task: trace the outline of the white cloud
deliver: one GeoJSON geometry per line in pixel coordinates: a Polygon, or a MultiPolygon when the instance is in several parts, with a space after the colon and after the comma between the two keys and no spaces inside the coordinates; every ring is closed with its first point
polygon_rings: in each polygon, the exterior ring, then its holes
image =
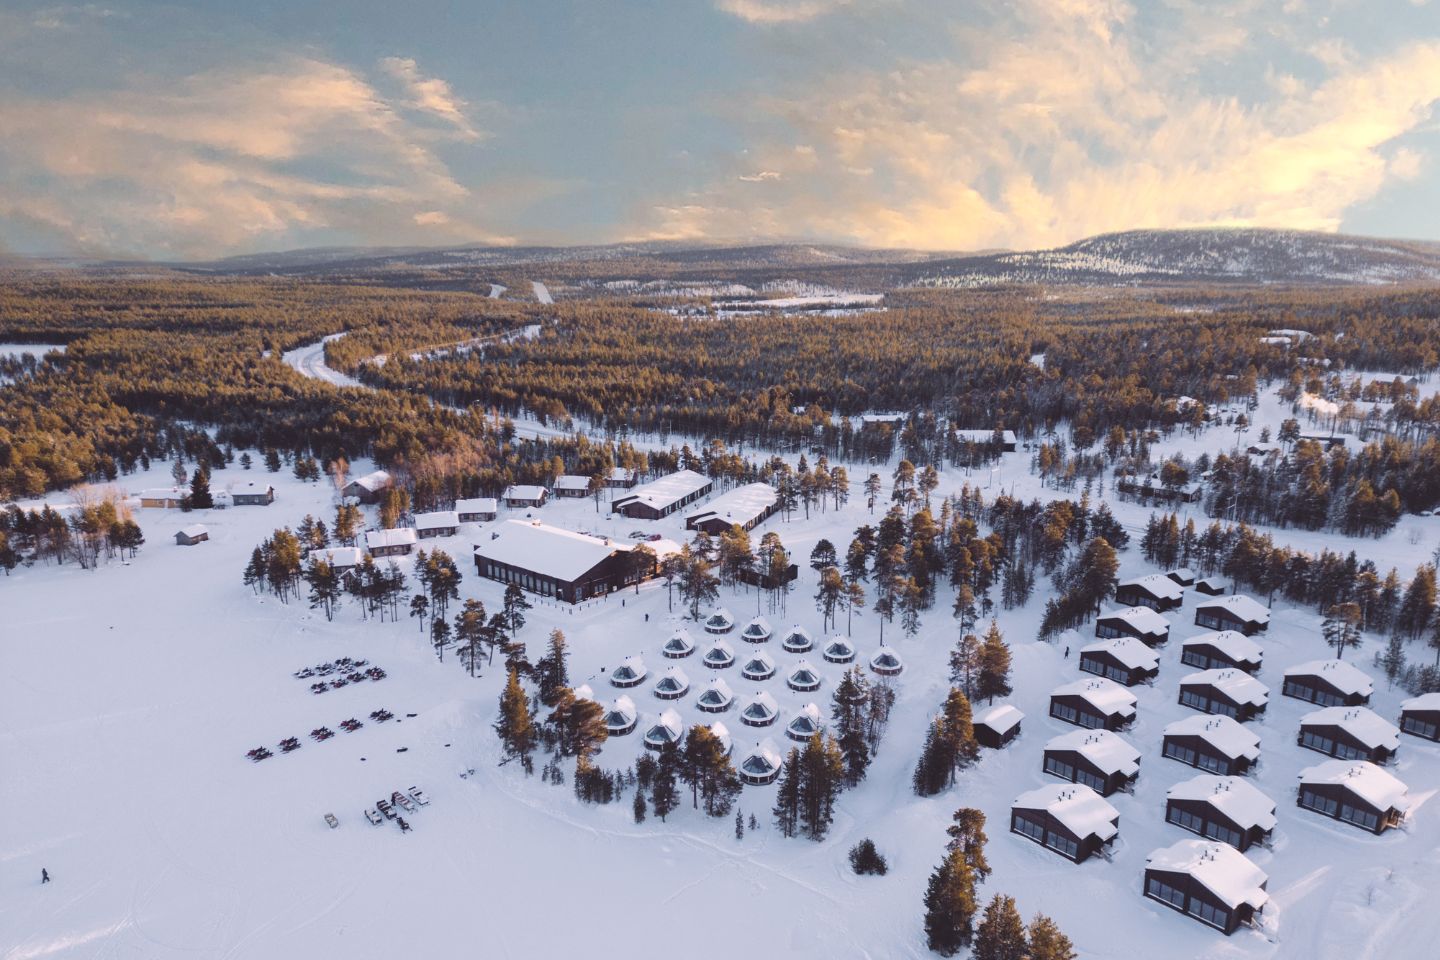
{"type": "Polygon", "coordinates": [[[769,25],[807,22],[837,11],[852,4],[852,0],[716,0],[717,9],[751,23],[769,25]]]}
{"type": "Polygon", "coordinates": [[[442,79],[422,77],[415,59],[388,56],[381,61],[381,68],[403,84],[409,96],[409,106],[445,121],[465,140],[479,140],[481,136],[466,115],[467,104],[452,91],[450,84],[442,79]]]}
{"type": "MultiPolygon", "coordinates": [[[[404,115],[414,102],[389,100],[360,74],[345,67],[314,59],[290,59],[269,65],[208,71],[174,81],[150,79],[104,93],[51,97],[10,95],[0,99],[0,216],[45,232],[70,249],[116,253],[148,252],[166,256],[204,256],[294,241],[306,231],[333,231],[365,240],[398,242],[497,239],[475,221],[471,196],[431,148],[434,132],[417,127],[404,115]]],[[[448,88],[429,86],[426,110],[444,116],[448,88]]],[[[459,138],[470,139],[466,128],[451,120],[459,138]]]]}
{"type": "Polygon", "coordinates": [[[764,182],[782,179],[782,175],[779,172],[771,170],[763,170],[753,174],[746,174],[738,175],[737,179],[744,182],[764,182]]]}

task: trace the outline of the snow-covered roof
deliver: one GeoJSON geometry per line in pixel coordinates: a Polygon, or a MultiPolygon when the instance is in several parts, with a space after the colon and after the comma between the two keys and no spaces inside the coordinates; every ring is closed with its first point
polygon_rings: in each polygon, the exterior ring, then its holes
{"type": "Polygon", "coordinates": [[[1181,677],[1180,687],[1194,684],[1209,685],[1222,692],[1235,703],[1262,707],[1268,703],[1269,690],[1267,686],[1247,673],[1236,668],[1209,669],[1181,677]]]}
{"type": "Polygon", "coordinates": [[[735,525],[743,526],[761,515],[774,504],[778,495],[776,490],[768,484],[756,482],[737,487],[711,500],[703,506],[689,513],[686,517],[687,525],[699,520],[713,517],[735,525]]]}
{"type": "Polygon", "coordinates": [[[1196,611],[1222,608],[1242,620],[1264,625],[1269,623],[1270,611],[1262,604],[1250,597],[1242,594],[1233,594],[1221,597],[1215,597],[1199,602],[1196,607],[1196,611]]]}
{"type": "Polygon", "coordinates": [[[208,535],[208,528],[202,524],[191,524],[182,528],[179,532],[187,537],[192,538],[204,535],[208,535]]]}
{"type": "Polygon", "coordinates": [[[1382,812],[1392,808],[1403,812],[1408,811],[1410,804],[1407,786],[1396,777],[1369,761],[1356,761],[1332,759],[1302,770],[1298,778],[1303,785],[1334,784],[1342,785],[1382,812]]]}
{"type": "Polygon", "coordinates": [[[377,492],[390,486],[392,482],[391,474],[384,470],[378,470],[352,480],[351,483],[371,492],[377,492]]]}
{"type": "Polygon", "coordinates": [[[228,484],[226,488],[231,496],[240,495],[263,495],[271,493],[274,489],[272,485],[266,482],[244,479],[239,479],[228,484]]]}
{"type": "Polygon", "coordinates": [[[1230,759],[1246,758],[1253,762],[1259,758],[1260,739],[1243,725],[1231,717],[1220,715],[1194,715],[1168,724],[1164,729],[1164,736],[1198,736],[1230,759]]]}
{"type": "Polygon", "coordinates": [[[1169,799],[1207,802],[1223,813],[1243,829],[1258,827],[1267,832],[1276,826],[1275,803],[1244,777],[1202,774],[1172,786],[1168,792],[1169,799]]]}
{"type": "Polygon", "coordinates": [[[723,678],[716,678],[710,682],[697,698],[697,702],[709,706],[719,706],[731,703],[734,699],[734,695],[730,687],[723,678]]]}
{"type": "Polygon", "coordinates": [[[589,491],[590,477],[575,475],[561,475],[554,481],[553,486],[555,490],[589,491]]]}
{"type": "Polygon", "coordinates": [[[718,629],[727,626],[733,626],[735,621],[734,617],[727,608],[719,607],[712,611],[707,617],[705,621],[705,625],[710,628],[718,629]]]}
{"type": "Polygon", "coordinates": [[[823,651],[825,656],[832,657],[850,657],[854,655],[855,649],[854,645],[847,637],[835,636],[828,641],[823,651]]]}
{"type": "Polygon", "coordinates": [[[687,655],[695,650],[696,644],[687,629],[680,628],[671,635],[662,648],[666,652],[670,654],[683,654],[687,655]]]}
{"type": "Polygon", "coordinates": [[[903,662],[897,651],[887,645],[879,648],[872,656],[869,661],[871,666],[880,670],[897,670],[903,668],[903,662]]]}
{"type": "Polygon", "coordinates": [[[1149,607],[1126,607],[1109,611],[1101,615],[1101,618],[1118,618],[1126,622],[1135,629],[1146,634],[1157,635],[1166,633],[1169,629],[1171,623],[1164,617],[1149,607]]]}
{"type": "Polygon", "coordinates": [[[672,666],[656,681],[655,688],[656,692],[682,692],[689,689],[690,683],[684,671],[679,666],[672,666]]]}
{"type": "Polygon", "coordinates": [[[776,664],[773,658],[767,652],[759,651],[748,657],[742,668],[744,672],[770,672],[776,670],[776,664]]]}
{"type": "Polygon", "coordinates": [[[1188,874],[1232,910],[1244,903],[1258,910],[1270,899],[1264,889],[1268,876],[1242,853],[1227,844],[1199,839],[1185,839],[1167,847],[1152,851],[1147,859],[1149,866],[1156,870],[1188,874]]]}
{"type": "Polygon", "coordinates": [[[1054,737],[1045,744],[1045,751],[1075,751],[1107,775],[1121,774],[1129,778],[1139,773],[1140,752],[1120,735],[1108,730],[1078,730],[1054,737]]]}
{"type": "Polygon", "coordinates": [[[1082,656],[1087,653],[1107,652],[1128,669],[1154,670],[1158,668],[1160,658],[1152,649],[1140,640],[1127,636],[1104,640],[1086,645],[1080,652],[1082,656]]]}
{"type": "Polygon", "coordinates": [[[635,475],[635,471],[621,467],[613,467],[607,476],[608,480],[619,482],[628,482],[633,479],[635,475]]]}
{"type": "Polygon", "coordinates": [[[743,709],[742,713],[753,718],[773,717],[778,714],[778,706],[773,696],[767,692],[762,691],[751,698],[743,709]]]}
{"type": "Polygon", "coordinates": [[[617,678],[623,681],[644,677],[647,672],[643,659],[637,655],[626,658],[612,674],[612,678],[617,678]]]}
{"type": "Polygon", "coordinates": [[[595,701],[593,690],[589,684],[582,683],[572,689],[572,694],[576,700],[586,700],[595,701]]]}
{"type": "Polygon", "coordinates": [[[720,743],[724,751],[728,754],[732,748],[732,736],[728,728],[722,721],[717,720],[709,725],[709,728],[711,733],[720,743]]]}
{"type": "Polygon", "coordinates": [[[717,639],[711,646],[705,655],[704,659],[709,660],[714,659],[728,661],[734,659],[734,649],[729,643],[722,639],[717,639]]]}
{"type": "Polygon", "coordinates": [[[1399,750],[1399,729],[1367,707],[1332,706],[1314,711],[1301,718],[1301,726],[1337,726],[1371,749],[1383,747],[1391,751],[1399,750]]]}
{"type": "Polygon", "coordinates": [[[1127,688],[1107,678],[1095,678],[1078,680],[1055,688],[1052,692],[1052,697],[1065,696],[1078,696],[1083,698],[1098,710],[1107,715],[1129,713],[1134,711],[1137,699],[1127,688]]]}
{"type": "Polygon", "coordinates": [[[540,500],[547,492],[545,487],[536,485],[511,485],[504,491],[504,498],[508,500],[540,500]]]}
{"type": "Polygon", "coordinates": [[[808,736],[822,730],[824,726],[820,709],[815,703],[811,702],[804,705],[795,712],[787,726],[787,730],[803,736],[808,736]]]}
{"type": "Polygon", "coordinates": [[[476,546],[475,553],[488,559],[569,582],[577,579],[616,551],[628,551],[631,547],[623,542],[606,540],[535,521],[523,520],[510,520],[495,527],[493,537],[476,546]]]}
{"type": "Polygon", "coordinates": [[[623,727],[628,726],[635,721],[637,714],[635,704],[630,697],[621,695],[614,700],[606,714],[605,721],[607,726],[623,727]]]}
{"type": "Polygon", "coordinates": [[[1184,588],[1174,580],[1164,574],[1152,574],[1122,581],[1117,584],[1117,588],[1131,586],[1138,587],[1158,598],[1166,600],[1181,601],[1184,596],[1184,588]]]}
{"type": "Polygon", "coordinates": [[[710,479],[699,473],[686,469],[672,473],[653,481],[635,487],[622,499],[627,503],[640,502],[659,510],[663,510],[701,490],[711,483],[710,479]]]}
{"type": "Polygon", "coordinates": [[[1203,586],[1208,589],[1219,590],[1224,590],[1228,584],[1223,578],[1217,577],[1208,577],[1198,581],[1196,586],[1203,586]]]}
{"type": "Polygon", "coordinates": [[[188,487],[175,486],[166,488],[149,488],[141,490],[136,496],[145,499],[182,499],[191,495],[188,487]]]}
{"type": "Polygon", "coordinates": [[[739,765],[741,771],[755,777],[763,777],[768,776],[778,770],[782,763],[782,756],[771,739],[766,738],[749,751],[739,765]]]}
{"type": "Polygon", "coordinates": [[[1002,735],[1015,727],[1023,720],[1024,714],[1011,704],[996,704],[981,711],[974,716],[973,721],[974,725],[982,725],[1002,735]]]}
{"type": "Polygon", "coordinates": [[[1107,841],[1118,834],[1118,811],[1090,787],[1082,784],[1047,784],[1022,794],[1015,799],[1011,808],[1046,810],[1069,831],[1081,840],[1095,834],[1101,841],[1107,841]]]}
{"type": "Polygon", "coordinates": [[[496,498],[483,497],[475,498],[460,499],[456,501],[455,506],[457,514],[489,513],[493,514],[498,512],[498,504],[496,498]]]}
{"type": "MultiPolygon", "coordinates": [[[[980,444],[986,444],[993,442],[995,431],[982,429],[954,429],[954,433],[959,440],[980,444]]],[[[1017,441],[1016,434],[1011,430],[1001,430],[1003,444],[1014,445],[1017,441]]]]}
{"type": "Polygon", "coordinates": [[[806,650],[813,646],[813,639],[808,631],[800,625],[794,625],[786,633],[781,642],[785,645],[803,646],[806,650]]]}
{"type": "Polygon", "coordinates": [[[358,566],[363,562],[364,552],[358,547],[334,547],[311,550],[308,556],[312,559],[322,560],[335,568],[344,568],[358,566]]]}
{"type": "Polygon", "coordinates": [[[1365,674],[1352,664],[1341,659],[1310,661],[1296,665],[1284,670],[1284,678],[1304,676],[1313,676],[1322,678],[1329,684],[1346,695],[1361,695],[1368,696],[1373,693],[1373,681],[1365,674]]]}
{"type": "Polygon", "coordinates": [[[1167,572],[1167,577],[1173,576],[1189,580],[1193,580],[1197,574],[1189,567],[1179,567],[1167,572]]]}
{"type": "Polygon", "coordinates": [[[742,631],[742,636],[751,637],[769,637],[773,631],[770,625],[766,619],[762,617],[756,617],[750,621],[742,631]]]}
{"type": "Polygon", "coordinates": [[[424,530],[455,527],[459,524],[458,511],[436,511],[415,515],[415,526],[417,530],[424,530]]]}
{"type": "Polygon", "coordinates": [[[394,528],[368,531],[366,537],[367,547],[372,550],[385,547],[408,545],[414,545],[417,541],[417,535],[414,528],[394,528]]]}
{"type": "Polygon", "coordinates": [[[1205,632],[1183,640],[1182,647],[1203,644],[1210,645],[1234,662],[1259,662],[1263,657],[1263,651],[1259,644],[1239,631],[1225,630],[1205,632]]]}
{"type": "Polygon", "coordinates": [[[662,736],[672,742],[678,741],[683,733],[683,723],[680,715],[675,709],[668,709],[661,713],[656,722],[646,731],[645,740],[658,741],[662,736]]]}
{"type": "Polygon", "coordinates": [[[1406,711],[1440,711],[1440,692],[1433,692],[1401,701],[1401,708],[1406,711]]]}

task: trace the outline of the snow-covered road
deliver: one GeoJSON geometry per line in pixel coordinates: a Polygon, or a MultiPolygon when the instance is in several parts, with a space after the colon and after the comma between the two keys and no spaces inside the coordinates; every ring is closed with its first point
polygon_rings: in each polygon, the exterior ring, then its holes
{"type": "Polygon", "coordinates": [[[323,381],[339,387],[366,387],[361,382],[350,376],[329,366],[326,362],[324,350],[325,344],[346,336],[345,331],[330,335],[315,343],[309,344],[284,353],[282,358],[285,363],[306,377],[323,381]]]}

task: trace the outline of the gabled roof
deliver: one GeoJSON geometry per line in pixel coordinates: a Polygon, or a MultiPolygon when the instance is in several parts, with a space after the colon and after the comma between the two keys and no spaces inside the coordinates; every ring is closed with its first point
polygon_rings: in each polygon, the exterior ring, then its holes
{"type": "Polygon", "coordinates": [[[323,560],[332,566],[340,568],[358,566],[363,562],[363,551],[356,547],[335,547],[312,550],[308,556],[312,559],[323,560]]]}
{"type": "Polygon", "coordinates": [[[350,482],[373,493],[390,486],[392,479],[390,474],[384,470],[378,470],[354,479],[350,482]]]}
{"type": "Polygon", "coordinates": [[[1168,792],[1169,799],[1195,801],[1209,803],[1243,829],[1257,827],[1268,832],[1276,826],[1275,803],[1244,777],[1202,774],[1172,786],[1168,792]]]}
{"type": "Polygon", "coordinates": [[[1205,632],[1185,639],[1181,647],[1203,644],[1212,646],[1234,662],[1260,662],[1263,658],[1263,650],[1258,643],[1238,631],[1230,630],[1205,632]]]}
{"type": "Polygon", "coordinates": [[[1440,692],[1433,692],[1401,701],[1402,711],[1440,711],[1440,692]]]}
{"type": "Polygon", "coordinates": [[[631,503],[640,502],[658,510],[667,508],[702,489],[711,482],[709,478],[697,472],[686,469],[681,470],[634,488],[625,496],[618,499],[617,503],[631,503]]]}
{"type": "Polygon", "coordinates": [[[1130,586],[1137,587],[1157,598],[1165,600],[1178,601],[1184,600],[1184,588],[1168,576],[1164,574],[1152,574],[1122,581],[1117,584],[1117,588],[1130,586]]]}
{"type": "Polygon", "coordinates": [[[1132,713],[1138,700],[1127,688],[1107,678],[1081,679],[1055,688],[1052,692],[1052,697],[1061,696],[1078,696],[1083,698],[1098,710],[1107,715],[1132,713]]]}
{"type": "Polygon", "coordinates": [[[460,499],[456,501],[455,506],[457,514],[485,513],[498,513],[498,504],[496,498],[482,497],[476,498],[460,499]]]}
{"type": "Polygon", "coordinates": [[[1371,749],[1382,747],[1392,751],[1400,748],[1399,729],[1367,707],[1359,706],[1355,707],[1335,706],[1316,710],[1301,718],[1301,726],[1337,726],[1371,749]]]}
{"type": "Polygon", "coordinates": [[[1126,622],[1133,628],[1145,634],[1154,635],[1166,634],[1170,627],[1170,622],[1162,615],[1147,607],[1125,607],[1103,613],[1098,619],[1117,618],[1126,622]]]}
{"type": "Polygon", "coordinates": [[[547,492],[545,487],[536,485],[510,485],[504,492],[504,498],[508,500],[537,500],[542,498],[547,492]]]}
{"type": "Polygon", "coordinates": [[[589,491],[590,479],[589,477],[577,475],[561,475],[553,482],[553,488],[557,490],[572,490],[589,491]]]}
{"type": "Polygon", "coordinates": [[[1267,686],[1247,673],[1237,668],[1223,668],[1196,672],[1181,678],[1179,682],[1181,687],[1198,684],[1211,686],[1224,693],[1234,702],[1261,707],[1268,703],[1269,690],[1267,686]]]}
{"type": "Polygon", "coordinates": [[[565,582],[573,582],[617,551],[629,551],[630,545],[617,541],[609,541],[535,521],[510,520],[495,527],[493,537],[476,546],[475,554],[488,559],[552,577],[565,582]]]}
{"type": "Polygon", "coordinates": [[[1126,636],[1108,639],[1089,644],[1081,648],[1080,654],[1105,652],[1109,654],[1128,669],[1154,670],[1158,668],[1159,656],[1143,642],[1133,637],[1126,636]]]}
{"type": "Polygon", "coordinates": [[[413,528],[395,528],[389,529],[366,531],[366,545],[372,550],[383,547],[406,545],[414,545],[417,541],[417,534],[413,528]]]}
{"type": "Polygon", "coordinates": [[[204,535],[208,535],[208,528],[202,524],[192,524],[182,528],[179,532],[187,537],[192,538],[204,535]]]}
{"type": "Polygon", "coordinates": [[[1227,596],[1213,597],[1197,603],[1196,611],[1222,608],[1243,621],[1261,624],[1268,624],[1270,620],[1270,611],[1256,600],[1243,594],[1232,594],[1227,596]]]}
{"type": "Polygon", "coordinates": [[[436,511],[415,515],[415,526],[417,530],[445,528],[459,526],[458,511],[436,511]]]}
{"type": "Polygon", "coordinates": [[[759,516],[776,503],[778,492],[768,484],[756,482],[744,485],[731,490],[711,500],[703,506],[686,515],[687,524],[702,519],[713,517],[734,525],[744,525],[759,516]]]}
{"type": "Polygon", "coordinates": [[[226,489],[232,496],[239,495],[265,495],[273,492],[274,488],[271,484],[261,481],[242,479],[233,481],[227,485],[226,489]]]}
{"type": "Polygon", "coordinates": [[[1163,731],[1165,736],[1195,736],[1201,738],[1231,759],[1246,758],[1253,762],[1259,758],[1260,739],[1240,723],[1232,718],[1220,715],[1196,715],[1168,724],[1163,731]]]}
{"type": "Polygon", "coordinates": [[[1087,785],[1066,783],[1046,785],[1022,794],[1013,801],[1012,808],[1047,811],[1075,836],[1082,839],[1094,835],[1105,842],[1118,834],[1118,810],[1087,785]]]}
{"type": "Polygon", "coordinates": [[[1301,770],[1299,777],[1301,784],[1337,784],[1345,787],[1380,811],[1394,809],[1404,812],[1409,810],[1408,787],[1400,780],[1378,766],[1367,761],[1354,761],[1334,759],[1301,770]]]}
{"type": "Polygon", "coordinates": [[[1078,730],[1051,738],[1045,745],[1045,751],[1075,751],[1107,775],[1121,774],[1129,778],[1139,773],[1140,752],[1121,736],[1106,730],[1078,730]]]}
{"type": "Polygon", "coordinates": [[[1321,678],[1341,692],[1348,695],[1369,695],[1373,693],[1373,682],[1370,678],[1351,663],[1336,659],[1310,661],[1292,666],[1284,671],[1284,677],[1313,676],[1321,678]]]}
{"type": "Polygon", "coordinates": [[[1024,714],[1011,704],[996,704],[977,713],[973,719],[974,725],[982,725],[1003,735],[1020,723],[1024,719],[1024,714]]]}
{"type": "Polygon", "coordinates": [[[1199,839],[1185,839],[1167,847],[1152,851],[1146,861],[1152,869],[1188,874],[1232,910],[1244,903],[1259,910],[1269,899],[1264,887],[1268,879],[1267,875],[1243,854],[1227,844],[1199,839]]]}

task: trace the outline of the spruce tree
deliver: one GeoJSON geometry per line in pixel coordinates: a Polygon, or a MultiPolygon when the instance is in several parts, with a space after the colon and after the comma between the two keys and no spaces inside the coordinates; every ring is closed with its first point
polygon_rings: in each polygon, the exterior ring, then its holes
{"type": "Polygon", "coordinates": [[[800,825],[808,838],[817,841],[823,840],[833,820],[833,808],[844,780],[844,764],[838,746],[832,738],[817,733],[810,738],[802,755],[800,769],[802,774],[799,793],[800,809],[800,825]]]}
{"type": "Polygon", "coordinates": [[[919,796],[925,797],[937,795],[948,786],[950,773],[953,768],[953,762],[943,730],[941,718],[933,718],[922,747],[922,751],[912,778],[913,791],[919,796]]]}
{"type": "Polygon", "coordinates": [[[985,909],[983,917],[976,930],[972,960],[1026,960],[1027,944],[1025,925],[1016,908],[1014,898],[996,893],[985,909]]]}
{"type": "Polygon", "coordinates": [[[924,925],[928,948],[944,956],[952,956],[970,943],[976,909],[975,877],[963,854],[958,851],[950,851],[930,877],[924,899],[925,912],[924,925]]]}
{"type": "Polygon", "coordinates": [[[843,674],[833,695],[831,715],[839,747],[844,757],[845,766],[844,779],[847,786],[854,787],[864,778],[871,760],[867,734],[870,693],[869,686],[863,674],[855,667],[843,674]]]}
{"type": "Polygon", "coordinates": [[[1053,920],[1042,914],[1037,914],[1032,920],[1028,928],[1028,953],[1025,960],[1077,960],[1078,956],[1070,939],[1061,932],[1053,920]]]}
{"type": "Polygon", "coordinates": [[[983,882],[992,871],[983,851],[988,839],[984,829],[986,818],[983,812],[974,808],[960,808],[953,814],[951,826],[947,828],[948,841],[947,850],[961,852],[974,874],[977,882],[983,882]]]}
{"type": "Polygon", "coordinates": [[[745,824],[743,812],[737,809],[735,816],[734,825],[734,832],[736,840],[743,840],[745,831],[745,824]]]}
{"type": "Polygon", "coordinates": [[[532,755],[536,744],[536,732],[533,725],[529,701],[520,683],[518,672],[511,670],[500,700],[500,714],[494,728],[501,743],[505,758],[502,763],[519,759],[527,775],[533,771],[532,755]]]}
{"type": "Polygon", "coordinates": [[[786,756],[779,779],[773,813],[777,827],[783,837],[794,837],[799,828],[800,808],[800,792],[803,775],[801,771],[801,754],[797,748],[792,748],[786,756]]]}
{"type": "Polygon", "coordinates": [[[210,479],[210,473],[208,468],[203,465],[197,468],[191,480],[190,493],[186,499],[189,506],[193,509],[208,509],[214,507],[214,503],[209,483],[210,479]]]}
{"type": "Polygon", "coordinates": [[[632,804],[632,813],[635,824],[640,824],[644,822],[646,818],[647,806],[645,794],[643,790],[637,788],[632,804]]]}
{"type": "Polygon", "coordinates": [[[880,854],[873,841],[868,838],[864,838],[849,851],[848,858],[853,871],[858,875],[885,875],[888,871],[888,864],[884,856],[880,854]]]}
{"type": "Polygon", "coordinates": [[[1011,654],[996,623],[993,619],[979,651],[979,674],[975,693],[977,697],[984,697],[989,704],[997,696],[1008,696],[1012,691],[1010,680],[1011,654]]]}
{"type": "Polygon", "coordinates": [[[652,787],[652,805],[654,814],[664,823],[666,817],[679,805],[679,796],[676,781],[679,764],[679,749],[673,744],[667,744],[661,749],[652,787]]]}
{"type": "Polygon", "coordinates": [[[566,639],[562,631],[555,629],[550,633],[547,654],[536,663],[536,679],[540,701],[547,706],[554,707],[559,689],[569,686],[566,639]]]}

